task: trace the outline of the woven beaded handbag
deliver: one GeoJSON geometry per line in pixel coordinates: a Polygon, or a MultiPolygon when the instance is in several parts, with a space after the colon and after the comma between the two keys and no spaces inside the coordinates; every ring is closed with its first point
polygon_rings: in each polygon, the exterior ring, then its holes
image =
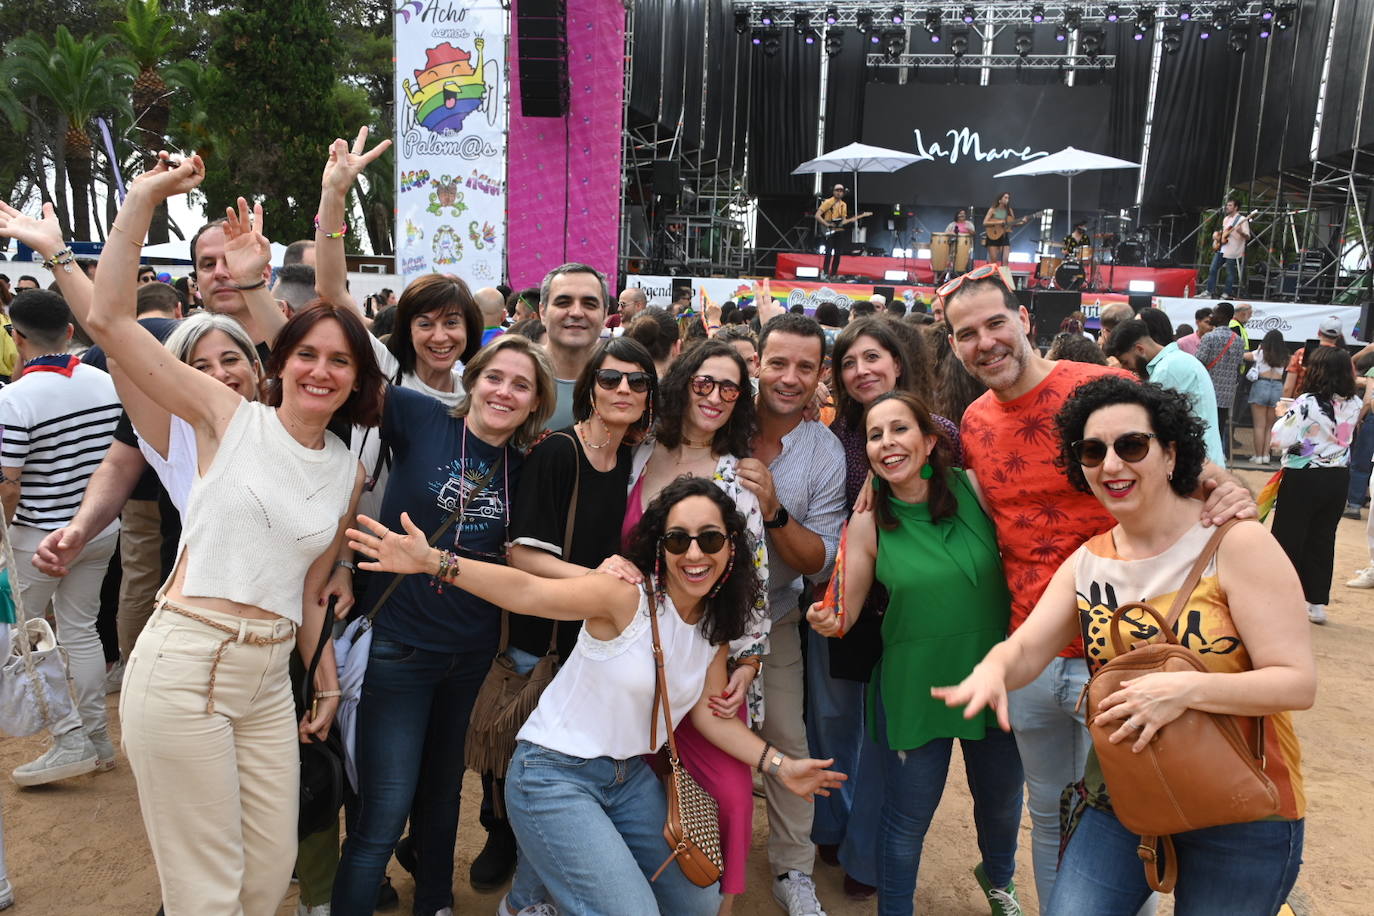
{"type": "Polygon", "coordinates": [[[720,843],[718,806],[716,800],[700,786],[681,763],[673,735],[673,725],[657,619],[661,605],[650,609],[654,656],[657,682],[651,724],[651,754],[658,750],[657,733],[659,705],[661,701],[667,731],[670,771],[666,779],[667,809],[664,836],[672,851],[650,880],[656,880],[675,859],[684,874],[696,886],[707,887],[720,881],[723,866],[720,843]]]}

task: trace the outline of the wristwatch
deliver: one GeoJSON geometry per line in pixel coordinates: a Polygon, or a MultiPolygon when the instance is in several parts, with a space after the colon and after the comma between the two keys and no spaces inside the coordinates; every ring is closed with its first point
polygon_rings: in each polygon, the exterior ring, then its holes
{"type": "Polygon", "coordinates": [[[778,529],[786,526],[789,520],[789,515],[785,507],[780,505],[777,512],[772,519],[768,519],[763,522],[763,526],[767,529],[778,529]]]}

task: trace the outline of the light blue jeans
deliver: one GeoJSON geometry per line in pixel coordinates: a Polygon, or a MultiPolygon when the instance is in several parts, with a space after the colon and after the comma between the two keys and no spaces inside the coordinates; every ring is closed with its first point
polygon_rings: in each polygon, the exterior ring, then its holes
{"type": "Polygon", "coordinates": [[[1091,742],[1082,712],[1074,709],[1088,677],[1085,659],[1056,657],[1034,681],[1009,695],[1010,718],[1026,779],[1028,808],[1032,819],[1032,856],[1037,894],[1042,906],[1051,899],[1057,870],[1061,835],[1059,820],[1060,798],[1064,788],[1081,780],[1091,742]]]}
{"type": "Polygon", "coordinates": [[[667,810],[664,787],[643,759],[579,758],[523,741],[519,743],[506,777],[506,806],[519,846],[520,858],[510,903],[520,908],[533,901],[519,898],[517,892],[538,880],[562,916],[644,916],[658,912],[666,916],[714,916],[722,900],[716,887],[700,888],[688,881],[676,864],[670,864],[653,884],[649,879],[671,852],[662,835],[667,810]]]}

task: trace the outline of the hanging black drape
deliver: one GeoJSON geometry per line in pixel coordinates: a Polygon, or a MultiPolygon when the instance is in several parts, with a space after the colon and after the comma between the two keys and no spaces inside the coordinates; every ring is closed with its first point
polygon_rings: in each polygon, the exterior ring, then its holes
{"type": "Polygon", "coordinates": [[[791,30],[785,30],[778,55],[769,58],[756,46],[751,56],[752,88],[749,149],[749,192],[757,196],[810,195],[812,184],[811,176],[791,176],[791,172],[797,165],[816,156],[820,55],[824,52],[819,44],[807,46],[796,40],[791,30]]]}
{"type": "MultiPolygon", "coordinates": [[[[1370,62],[1367,58],[1371,33],[1374,29],[1374,2],[1342,3],[1336,29],[1321,133],[1319,138],[1318,156],[1324,158],[1347,152],[1360,145],[1360,95],[1370,62]]],[[[1366,133],[1364,140],[1374,139],[1366,133]]]]}

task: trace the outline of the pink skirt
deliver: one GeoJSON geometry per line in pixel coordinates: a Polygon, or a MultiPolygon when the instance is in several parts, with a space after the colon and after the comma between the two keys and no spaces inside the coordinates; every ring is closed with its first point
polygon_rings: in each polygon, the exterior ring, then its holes
{"type": "MultiPolygon", "coordinates": [[[[724,894],[740,894],[745,891],[748,852],[752,841],[754,804],[752,774],[749,766],[735,759],[709,742],[695,727],[689,716],[682,719],[674,734],[681,760],[691,775],[718,803],[723,866],[721,889],[724,894]]],[[[743,719],[744,709],[742,705],[739,716],[743,719]]]]}

